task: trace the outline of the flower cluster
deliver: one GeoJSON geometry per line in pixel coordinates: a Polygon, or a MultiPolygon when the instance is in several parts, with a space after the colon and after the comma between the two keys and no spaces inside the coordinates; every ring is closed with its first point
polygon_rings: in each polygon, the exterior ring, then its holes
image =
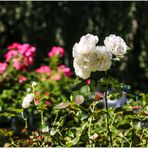
{"type": "Polygon", "coordinates": [[[105,38],[104,42],[105,46],[99,46],[95,45],[99,42],[98,36],[90,35],[92,34],[88,34],[86,35],[81,37],[80,42],[75,44],[73,48],[73,53],[74,61],[73,65],[74,65],[76,75],[80,77],[81,78],[86,79],[90,77],[91,72],[100,71],[106,71],[109,69],[110,69],[112,62],[112,54],[120,58],[123,57],[127,50],[127,46],[123,39],[121,37],[113,35],[109,35],[111,36],[105,38]]]}
{"type": "Polygon", "coordinates": [[[71,77],[72,75],[72,73],[69,67],[67,67],[63,64],[57,67],[56,72],[51,78],[52,80],[57,81],[61,80],[63,74],[67,77],[71,77]]]}
{"type": "Polygon", "coordinates": [[[57,71],[64,73],[67,77],[71,77],[72,75],[72,73],[69,67],[67,67],[63,64],[61,65],[57,68],[58,70],[57,71]]]}
{"type": "Polygon", "coordinates": [[[55,55],[59,55],[61,57],[65,56],[64,55],[64,49],[61,47],[57,46],[53,46],[50,52],[48,52],[48,56],[50,57],[54,57],[55,55]]]}
{"type": "Polygon", "coordinates": [[[36,49],[35,47],[28,44],[13,43],[12,45],[8,46],[8,51],[4,56],[6,60],[6,62],[10,62],[11,59],[13,63],[13,67],[18,70],[23,70],[27,68],[29,66],[33,64],[33,61],[36,49]]]}
{"type": "MultiPolygon", "coordinates": [[[[46,74],[47,76],[51,76],[51,79],[57,81],[61,79],[63,74],[68,77],[71,77],[72,75],[72,73],[69,67],[68,67],[63,64],[58,66],[57,66],[56,70],[55,68],[56,71],[54,75],[51,75],[51,73],[52,69],[48,66],[41,66],[34,71],[41,74],[46,74]]],[[[59,58],[63,57],[65,52],[64,48],[58,46],[54,46],[50,49],[52,50],[48,52],[48,57],[54,57],[58,55],[59,58]]],[[[44,80],[44,79],[45,78],[41,79],[44,80]]]]}
{"type": "Polygon", "coordinates": [[[36,73],[47,74],[49,77],[51,73],[51,69],[47,66],[40,66],[39,68],[34,71],[38,72],[36,73]]]}

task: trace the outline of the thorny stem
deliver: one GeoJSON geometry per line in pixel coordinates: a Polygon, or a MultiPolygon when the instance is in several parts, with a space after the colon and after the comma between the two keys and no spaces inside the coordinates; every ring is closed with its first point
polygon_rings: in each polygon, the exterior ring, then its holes
{"type": "MultiPolygon", "coordinates": [[[[105,98],[105,104],[107,113],[107,117],[106,121],[108,132],[110,139],[110,143],[113,148],[112,140],[112,137],[111,132],[109,126],[109,115],[108,108],[107,97],[108,85],[108,81],[106,85],[105,98]]],[[[107,70],[105,73],[105,77],[107,78],[108,77],[107,74],[107,70]]]]}

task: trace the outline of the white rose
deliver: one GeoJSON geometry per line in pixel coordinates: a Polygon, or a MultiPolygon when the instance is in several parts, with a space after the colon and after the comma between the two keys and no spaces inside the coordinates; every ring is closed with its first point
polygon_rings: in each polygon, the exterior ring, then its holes
{"type": "Polygon", "coordinates": [[[96,49],[91,52],[87,54],[86,53],[82,55],[78,55],[77,58],[74,58],[74,64],[73,64],[74,66],[76,75],[80,77],[81,78],[85,79],[89,78],[92,71],[94,72],[97,71],[105,71],[109,69],[111,65],[111,61],[112,57],[111,53],[109,52],[105,46],[97,46],[96,49]]]}
{"type": "Polygon", "coordinates": [[[112,63],[111,58],[112,60],[112,55],[109,51],[105,46],[97,46],[96,49],[97,53],[97,57],[95,62],[91,64],[95,65],[93,66],[96,67],[96,70],[101,71],[108,71],[106,70],[110,69],[112,63]]]}
{"type": "Polygon", "coordinates": [[[109,35],[111,36],[106,37],[104,41],[104,45],[109,49],[111,53],[120,58],[125,56],[123,55],[126,54],[127,50],[127,46],[124,40],[120,37],[113,34],[109,35]]]}
{"type": "Polygon", "coordinates": [[[80,40],[80,42],[75,44],[73,48],[73,53],[74,61],[73,63],[75,70],[76,75],[80,77],[81,78],[86,79],[90,77],[91,73],[91,72],[100,71],[105,71],[109,69],[111,65],[111,62],[112,56],[108,49],[104,46],[96,46],[96,44],[98,41],[98,37],[96,36],[90,35],[92,34],[87,34],[87,35],[82,37],[80,40]]]}
{"type": "Polygon", "coordinates": [[[91,72],[88,66],[88,64],[85,65],[85,62],[87,61],[84,61],[80,58],[75,58],[74,61],[73,65],[74,65],[76,75],[83,79],[86,79],[90,77],[91,72]]]}
{"type": "Polygon", "coordinates": [[[27,108],[30,107],[30,103],[32,102],[34,98],[34,94],[28,94],[26,95],[28,96],[24,97],[22,105],[23,108],[27,108]]]}
{"type": "Polygon", "coordinates": [[[73,65],[74,65],[76,75],[84,79],[88,79],[86,78],[90,77],[91,72],[92,68],[93,68],[91,63],[92,63],[93,58],[91,57],[95,56],[94,52],[95,54],[96,45],[98,41],[98,37],[90,34],[88,34],[86,35],[81,37],[80,42],[75,44],[73,48],[73,53],[74,61],[73,65]]]}
{"type": "Polygon", "coordinates": [[[83,54],[87,53],[88,54],[89,53],[96,48],[96,45],[99,39],[97,38],[99,37],[89,34],[86,35],[81,37],[80,42],[75,44],[73,48],[73,57],[75,58],[81,54],[83,54]]]}

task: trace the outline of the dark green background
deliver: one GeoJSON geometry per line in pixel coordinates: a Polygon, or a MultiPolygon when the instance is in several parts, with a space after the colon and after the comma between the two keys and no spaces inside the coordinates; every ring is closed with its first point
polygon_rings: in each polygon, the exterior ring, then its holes
{"type": "Polygon", "coordinates": [[[118,77],[122,81],[128,84],[132,85],[133,88],[142,90],[143,91],[148,91],[148,86],[147,88],[148,80],[148,28],[148,2],[137,2],[131,1],[127,2],[101,2],[97,1],[87,2],[73,2],[67,1],[57,2],[41,2],[22,1],[18,2],[0,2],[0,57],[1,61],[3,60],[2,55],[5,51],[4,49],[10,44],[14,42],[29,43],[35,45],[37,48],[36,62],[36,66],[43,62],[43,58],[48,55],[47,53],[53,45],[59,45],[64,47],[66,51],[64,62],[72,68],[72,48],[75,42],[78,42],[81,36],[87,33],[91,33],[99,35],[101,45],[105,37],[112,33],[121,36],[126,41],[128,45],[132,50],[129,55],[126,56],[123,62],[113,67],[112,74],[114,77],[118,77]]]}

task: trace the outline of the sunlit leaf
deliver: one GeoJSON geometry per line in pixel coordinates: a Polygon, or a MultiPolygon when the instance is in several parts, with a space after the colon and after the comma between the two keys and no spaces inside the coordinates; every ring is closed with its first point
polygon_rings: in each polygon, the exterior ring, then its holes
{"type": "Polygon", "coordinates": [[[68,102],[64,102],[66,103],[61,103],[55,106],[54,108],[57,109],[61,109],[66,108],[71,104],[68,102]]]}

